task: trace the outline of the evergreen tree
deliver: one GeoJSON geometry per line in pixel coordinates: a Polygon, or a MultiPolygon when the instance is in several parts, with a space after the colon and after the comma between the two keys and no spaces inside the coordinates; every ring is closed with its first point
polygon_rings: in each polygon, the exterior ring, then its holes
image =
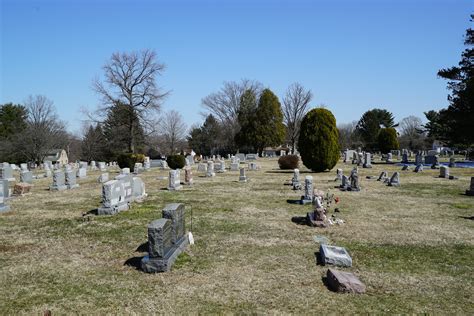
{"type": "Polygon", "coordinates": [[[382,127],[395,127],[393,114],[388,111],[384,109],[373,109],[364,113],[363,115],[357,124],[356,129],[357,132],[365,143],[366,150],[373,150],[377,149],[378,141],[377,137],[379,132],[382,127]]]}
{"type": "Polygon", "coordinates": [[[84,137],[82,141],[81,148],[82,153],[81,156],[82,159],[88,161],[100,161],[104,160],[109,156],[108,153],[107,142],[100,124],[95,125],[97,126],[89,126],[88,130],[84,137]]]}
{"type": "Polygon", "coordinates": [[[254,150],[256,126],[256,120],[257,100],[256,95],[254,90],[247,89],[241,97],[240,102],[237,118],[238,124],[239,122],[240,129],[235,136],[235,142],[240,150],[244,152],[253,152],[254,150]]]}
{"type": "Polygon", "coordinates": [[[399,143],[397,139],[397,133],[395,129],[393,128],[383,128],[379,131],[378,136],[378,147],[382,153],[386,154],[393,150],[399,149],[399,143]]]}
{"type": "Polygon", "coordinates": [[[268,146],[276,146],[281,145],[285,138],[285,127],[283,123],[283,116],[280,103],[277,96],[269,89],[264,89],[260,96],[257,109],[255,115],[255,131],[254,144],[259,153],[262,153],[264,148],[268,146]]]}

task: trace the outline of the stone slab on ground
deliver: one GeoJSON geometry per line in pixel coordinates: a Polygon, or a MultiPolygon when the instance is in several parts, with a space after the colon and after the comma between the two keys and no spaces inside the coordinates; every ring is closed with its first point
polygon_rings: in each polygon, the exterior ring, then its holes
{"type": "Polygon", "coordinates": [[[336,292],[343,293],[352,293],[361,294],[366,292],[366,286],[353,274],[349,272],[335,270],[333,269],[328,269],[327,274],[327,281],[328,287],[332,290],[336,292]]]}
{"type": "Polygon", "coordinates": [[[15,184],[13,190],[13,195],[18,196],[22,196],[25,194],[29,193],[32,187],[32,185],[28,183],[24,183],[20,182],[20,183],[15,184]]]}
{"type": "Polygon", "coordinates": [[[352,259],[347,251],[344,247],[332,246],[324,244],[320,244],[320,251],[321,259],[324,264],[328,264],[345,267],[352,267],[352,259]]]}

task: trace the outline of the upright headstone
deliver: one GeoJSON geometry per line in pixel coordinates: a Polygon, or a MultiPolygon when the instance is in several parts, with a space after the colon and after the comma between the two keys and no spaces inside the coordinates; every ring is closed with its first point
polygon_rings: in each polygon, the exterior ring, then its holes
{"type": "Polygon", "coordinates": [[[115,181],[116,180],[122,181],[125,192],[125,200],[128,202],[132,202],[133,200],[133,194],[132,196],[133,190],[133,176],[130,174],[120,174],[115,177],[115,181]]]}
{"type": "Polygon", "coordinates": [[[400,176],[399,172],[395,172],[390,179],[388,183],[388,186],[400,186],[400,176]]]}
{"type": "Polygon", "coordinates": [[[304,196],[302,196],[301,203],[304,204],[308,204],[312,203],[313,199],[313,177],[311,176],[306,176],[305,179],[305,185],[304,192],[304,196]]]}
{"type": "Polygon", "coordinates": [[[0,192],[0,194],[3,194],[3,197],[5,200],[10,198],[11,194],[10,193],[9,185],[9,181],[5,179],[0,179],[0,184],[2,188],[2,192],[0,192]]]}
{"type": "Polygon", "coordinates": [[[13,176],[13,170],[10,165],[10,164],[5,162],[1,164],[0,165],[0,179],[4,179],[10,181],[15,181],[15,179],[13,176]]]}
{"type": "Polygon", "coordinates": [[[207,170],[207,165],[205,163],[199,162],[197,170],[199,172],[206,172],[207,170]]]}
{"type": "Polygon", "coordinates": [[[122,168],[120,171],[121,174],[130,174],[130,168],[126,167],[128,168],[122,168]]]}
{"type": "Polygon", "coordinates": [[[392,163],[393,162],[392,157],[392,153],[388,153],[387,155],[386,162],[388,163],[392,163]]]}
{"type": "Polygon", "coordinates": [[[342,175],[341,183],[340,187],[342,190],[346,190],[350,187],[350,183],[348,177],[346,175],[342,175]]]}
{"type": "Polygon", "coordinates": [[[133,201],[140,202],[141,202],[145,199],[147,195],[145,189],[145,185],[141,178],[139,177],[133,177],[132,180],[133,181],[132,190],[133,201]]]}
{"type": "Polygon", "coordinates": [[[151,166],[150,161],[150,157],[145,156],[147,157],[144,158],[144,162],[143,164],[144,170],[149,170],[151,166]]]}
{"type": "Polygon", "coordinates": [[[28,171],[28,165],[25,163],[21,163],[20,166],[21,171],[28,171]]]}
{"type": "Polygon", "coordinates": [[[142,258],[141,263],[141,267],[144,272],[151,273],[162,272],[169,271],[179,254],[184,250],[188,243],[188,240],[185,234],[185,212],[183,204],[174,203],[166,205],[162,212],[163,218],[153,221],[148,226],[148,246],[149,248],[148,255],[142,258]]]}
{"type": "Polygon", "coordinates": [[[90,164],[90,170],[93,171],[97,170],[97,166],[95,161],[91,161],[90,164]]]}
{"type": "MultiPolygon", "coordinates": [[[[4,187],[6,182],[8,186],[8,182],[9,181],[0,181],[0,212],[5,212],[10,210],[10,207],[6,204],[5,200],[6,198],[4,194],[5,190],[5,188],[4,187]]],[[[8,191],[8,187],[7,186],[7,189],[8,191]]]]}
{"type": "Polygon", "coordinates": [[[102,198],[101,207],[98,208],[98,215],[113,215],[119,212],[124,210],[128,210],[130,206],[130,201],[126,199],[126,194],[123,182],[119,180],[111,180],[104,183],[102,189],[102,198]]]}
{"type": "Polygon", "coordinates": [[[415,172],[417,173],[423,171],[423,166],[424,168],[423,164],[419,164],[415,167],[414,172],[415,172]]]}
{"type": "Polygon", "coordinates": [[[217,168],[216,172],[221,173],[227,172],[226,171],[226,169],[225,160],[221,159],[219,164],[217,164],[218,166],[218,170],[217,168]]]}
{"type": "Polygon", "coordinates": [[[173,191],[182,189],[182,187],[180,183],[180,174],[179,169],[175,170],[170,170],[169,173],[169,179],[168,190],[173,191]]]}
{"type": "Polygon", "coordinates": [[[444,165],[440,167],[440,172],[439,177],[442,178],[449,178],[449,167],[444,165]]]}
{"type": "Polygon", "coordinates": [[[104,183],[108,181],[109,181],[109,173],[102,173],[98,178],[98,180],[97,178],[98,183],[104,183]]]}
{"type": "Polygon", "coordinates": [[[258,154],[254,154],[250,153],[245,156],[246,160],[257,160],[258,156],[258,154]]]}
{"type": "Polygon", "coordinates": [[[143,164],[138,162],[134,164],[134,173],[137,174],[141,173],[144,169],[143,168],[143,164]]]}
{"type": "Polygon", "coordinates": [[[415,165],[423,165],[423,155],[419,152],[418,152],[415,157],[415,165]]]}
{"type": "Polygon", "coordinates": [[[77,177],[82,179],[87,177],[87,168],[86,168],[82,166],[77,170],[77,177]]]}
{"type": "Polygon", "coordinates": [[[193,183],[193,179],[192,168],[190,167],[185,167],[185,184],[188,185],[192,185],[193,183]]]}
{"type": "Polygon", "coordinates": [[[433,158],[433,162],[431,166],[431,169],[436,169],[440,168],[439,162],[439,158],[438,155],[432,156],[433,158]]]}
{"type": "Polygon", "coordinates": [[[300,174],[299,169],[294,169],[293,177],[292,178],[291,183],[292,181],[292,186],[293,190],[300,190],[301,188],[300,178],[300,174]]]}
{"type": "Polygon", "coordinates": [[[20,182],[25,183],[32,184],[33,182],[33,173],[30,171],[21,171],[20,174],[20,182]]]}
{"type": "Polygon", "coordinates": [[[210,160],[210,161],[207,162],[207,169],[206,176],[209,177],[213,177],[215,176],[214,167],[214,162],[210,160]]]}
{"type": "Polygon", "coordinates": [[[235,156],[239,159],[240,162],[246,162],[246,158],[245,154],[241,153],[237,153],[235,156]]]}
{"type": "Polygon", "coordinates": [[[245,168],[240,168],[239,182],[247,182],[247,178],[245,172],[245,168]]]}
{"type": "Polygon", "coordinates": [[[74,169],[70,169],[65,172],[65,183],[68,189],[73,189],[79,187],[79,184],[76,183],[76,172],[74,169]]]}
{"type": "Polygon", "coordinates": [[[63,171],[61,170],[55,170],[53,173],[53,183],[49,188],[50,190],[57,191],[67,190],[67,186],[65,184],[65,175],[63,171]]]}
{"type": "Polygon", "coordinates": [[[240,166],[239,162],[232,162],[230,166],[230,170],[233,171],[238,171],[240,167],[240,166]]]}
{"type": "Polygon", "coordinates": [[[405,151],[402,155],[402,162],[403,164],[407,164],[409,163],[408,158],[408,153],[406,152],[405,151]]]}
{"type": "Polygon", "coordinates": [[[470,196],[474,196],[474,177],[471,177],[470,187],[467,191],[466,189],[466,195],[470,196]]]}
{"type": "Polygon", "coordinates": [[[354,191],[360,191],[360,185],[359,180],[358,169],[356,166],[351,172],[351,174],[349,178],[350,180],[350,188],[347,190],[354,191]]]}
{"type": "Polygon", "coordinates": [[[449,165],[448,165],[450,168],[455,167],[455,159],[454,157],[450,157],[449,161],[449,165]]]}
{"type": "Polygon", "coordinates": [[[342,169],[337,169],[336,172],[336,177],[334,181],[342,181],[343,171],[342,169]]]}
{"type": "Polygon", "coordinates": [[[367,152],[366,152],[364,157],[364,161],[363,168],[372,168],[371,161],[371,154],[367,152]]]}
{"type": "Polygon", "coordinates": [[[105,172],[107,171],[105,162],[98,162],[99,169],[101,172],[105,172]]]}
{"type": "Polygon", "coordinates": [[[248,170],[254,171],[258,170],[258,166],[257,163],[253,162],[250,162],[248,165],[248,170]]]}

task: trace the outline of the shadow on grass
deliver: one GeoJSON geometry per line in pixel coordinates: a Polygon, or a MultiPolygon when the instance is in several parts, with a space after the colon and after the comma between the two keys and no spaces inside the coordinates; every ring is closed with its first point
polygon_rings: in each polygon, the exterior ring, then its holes
{"type": "Polygon", "coordinates": [[[291,204],[304,205],[302,204],[300,199],[295,200],[291,199],[287,199],[287,203],[291,204]]]}
{"type": "Polygon", "coordinates": [[[97,217],[98,213],[98,209],[96,208],[97,209],[93,209],[83,214],[83,216],[92,215],[96,215],[97,217]]]}
{"type": "Polygon", "coordinates": [[[459,218],[467,219],[470,220],[474,220],[474,216],[459,216],[459,218]]]}
{"type": "Polygon", "coordinates": [[[138,246],[136,250],[134,251],[137,252],[148,252],[149,246],[148,240],[147,242],[145,242],[138,246]]]}
{"type": "Polygon", "coordinates": [[[319,251],[318,251],[314,253],[316,262],[316,265],[320,266],[324,266],[324,263],[322,259],[321,255],[319,251]]]}
{"type": "Polygon", "coordinates": [[[141,261],[144,256],[139,256],[141,257],[134,257],[130,258],[125,261],[124,265],[132,267],[136,269],[137,270],[141,271],[141,261]]]}
{"type": "Polygon", "coordinates": [[[302,217],[304,216],[295,216],[291,218],[291,221],[296,224],[300,225],[304,225],[306,226],[308,225],[307,218],[306,216],[302,217]]]}

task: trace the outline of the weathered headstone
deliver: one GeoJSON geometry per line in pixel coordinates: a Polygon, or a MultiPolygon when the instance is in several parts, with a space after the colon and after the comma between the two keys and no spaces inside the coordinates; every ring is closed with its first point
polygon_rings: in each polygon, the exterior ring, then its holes
{"type": "Polygon", "coordinates": [[[30,192],[32,185],[28,183],[19,182],[21,183],[15,183],[13,190],[13,195],[18,196],[22,196],[30,192]]]}
{"type": "Polygon", "coordinates": [[[300,175],[299,169],[294,169],[294,171],[292,181],[292,186],[293,190],[299,190],[301,189],[301,185],[299,177],[300,175]]]}
{"type": "Polygon", "coordinates": [[[115,180],[121,181],[123,183],[123,187],[125,192],[125,198],[126,202],[132,202],[133,200],[133,194],[132,196],[133,190],[133,176],[130,174],[120,174],[115,177],[115,180]]]}
{"type": "Polygon", "coordinates": [[[146,156],[145,158],[144,156],[144,161],[143,166],[144,170],[149,170],[151,166],[150,161],[150,157],[146,156]]]}
{"type": "Polygon", "coordinates": [[[57,191],[67,190],[67,186],[65,184],[65,175],[63,171],[61,170],[55,170],[53,173],[53,183],[49,188],[50,190],[57,191]]]}
{"type": "Polygon", "coordinates": [[[87,177],[87,168],[86,168],[82,166],[77,170],[77,177],[82,179],[87,177]]]}
{"type": "Polygon", "coordinates": [[[2,192],[0,192],[0,194],[3,194],[3,197],[5,200],[10,198],[11,194],[10,193],[9,185],[9,181],[5,179],[0,179],[0,184],[2,188],[2,192]]]}
{"type": "Polygon", "coordinates": [[[379,176],[377,180],[378,181],[385,181],[385,180],[387,177],[388,176],[386,171],[382,171],[379,176]]]}
{"type": "Polygon", "coordinates": [[[456,166],[455,162],[455,158],[454,157],[450,157],[449,162],[449,163],[448,167],[452,168],[456,166]]]}
{"type": "Polygon", "coordinates": [[[336,177],[334,181],[341,181],[342,179],[343,174],[343,170],[341,169],[337,169],[336,172],[336,177]]]}
{"type": "Polygon", "coordinates": [[[185,167],[185,184],[188,185],[192,185],[193,183],[193,179],[192,168],[190,167],[185,167]]]}
{"type": "Polygon", "coordinates": [[[126,194],[123,182],[120,180],[111,180],[104,183],[102,189],[102,198],[101,207],[98,208],[98,215],[113,215],[119,212],[124,210],[128,210],[130,206],[130,200],[126,200],[126,194]]]}
{"type": "Polygon", "coordinates": [[[20,174],[20,182],[25,183],[32,184],[33,182],[33,173],[30,171],[21,171],[20,174]]]}
{"type": "Polygon", "coordinates": [[[345,267],[352,267],[352,260],[349,254],[345,248],[336,246],[332,246],[325,244],[320,244],[320,254],[322,262],[326,265],[327,264],[345,267]]]}
{"type": "Polygon", "coordinates": [[[305,179],[305,185],[304,192],[304,196],[302,196],[301,203],[304,204],[308,204],[312,203],[313,199],[313,177],[311,176],[306,176],[305,179]]]}
{"type": "Polygon", "coordinates": [[[333,269],[328,269],[327,274],[327,284],[330,289],[336,292],[343,293],[352,293],[361,294],[366,292],[366,286],[353,274],[349,272],[342,271],[338,271],[333,269]]]}
{"type": "Polygon", "coordinates": [[[245,156],[246,160],[257,160],[258,156],[259,155],[255,154],[250,153],[245,156]]]}
{"type": "Polygon", "coordinates": [[[356,166],[351,172],[351,174],[349,178],[350,180],[350,187],[347,189],[350,191],[360,191],[360,185],[359,180],[358,169],[356,166]]]}
{"type": "Polygon", "coordinates": [[[350,183],[348,177],[346,175],[342,175],[341,183],[340,187],[342,190],[346,190],[350,187],[350,183]]]}
{"type": "Polygon", "coordinates": [[[104,183],[108,181],[109,181],[109,173],[102,173],[98,178],[98,180],[97,178],[98,183],[104,183]]]}
{"type": "Polygon", "coordinates": [[[449,178],[449,167],[444,165],[440,167],[440,172],[439,177],[442,178],[449,178]]]}
{"type": "Polygon", "coordinates": [[[224,161],[223,159],[219,161],[221,162],[216,165],[218,166],[216,172],[218,173],[222,173],[226,172],[226,170],[225,159],[224,161]]]}
{"type": "Polygon", "coordinates": [[[145,189],[145,185],[141,178],[139,177],[133,177],[132,180],[133,180],[132,191],[133,201],[140,202],[141,202],[145,199],[147,195],[145,189]]]}
{"type": "Polygon", "coordinates": [[[148,255],[142,258],[141,263],[141,267],[144,272],[151,273],[162,272],[169,271],[179,254],[183,252],[188,243],[187,237],[185,234],[185,210],[183,204],[175,203],[166,205],[162,212],[163,218],[152,221],[148,226],[148,255]]]}
{"type": "Polygon", "coordinates": [[[121,174],[130,174],[130,168],[126,167],[128,168],[122,168],[120,171],[121,174]]]}
{"type": "Polygon", "coordinates": [[[403,165],[401,170],[404,171],[410,170],[409,169],[409,165],[405,164],[406,165],[403,165]]]}
{"type": "Polygon", "coordinates": [[[208,161],[207,164],[207,169],[206,176],[209,177],[213,177],[215,176],[214,167],[214,162],[212,161],[208,161]]]}
{"type": "Polygon", "coordinates": [[[394,172],[394,173],[390,179],[388,183],[388,186],[400,186],[400,176],[399,172],[394,172]]]}
{"type": "Polygon", "coordinates": [[[423,171],[423,166],[424,168],[423,164],[419,164],[415,167],[414,172],[415,172],[417,173],[423,171]]]}
{"type": "Polygon", "coordinates": [[[90,170],[93,171],[97,170],[97,166],[95,161],[91,161],[90,164],[90,170]]]}
{"type": "Polygon", "coordinates": [[[247,182],[247,178],[245,172],[245,168],[240,168],[239,182],[247,182]]]}
{"type": "Polygon", "coordinates": [[[387,155],[386,162],[388,163],[392,163],[393,161],[392,162],[393,157],[392,159],[392,153],[388,153],[387,155]]]}
{"type": "Polygon", "coordinates": [[[363,168],[372,168],[371,161],[371,154],[367,152],[366,152],[364,157],[364,161],[363,168]]]}
{"type": "MultiPolygon", "coordinates": [[[[5,194],[4,196],[5,188],[5,182],[8,185],[8,181],[0,181],[0,212],[6,212],[10,210],[10,209],[9,205],[6,204],[5,199],[5,194]]],[[[8,186],[7,188],[8,191],[8,186]]]]}
{"type": "Polygon", "coordinates": [[[325,210],[323,206],[322,196],[315,194],[313,197],[313,211],[308,213],[307,214],[307,220],[310,225],[310,226],[319,227],[323,227],[321,228],[327,227],[325,210]]]}
{"type": "Polygon", "coordinates": [[[98,166],[100,171],[102,172],[106,172],[107,171],[105,162],[98,162],[98,166]]]}
{"type": "Polygon", "coordinates": [[[250,162],[248,165],[248,170],[254,171],[258,170],[258,166],[257,163],[253,162],[250,162]]]}
{"type": "Polygon", "coordinates": [[[182,189],[182,187],[180,183],[180,174],[179,169],[175,169],[177,170],[170,170],[169,173],[169,179],[168,190],[173,191],[182,189]]]}
{"type": "Polygon", "coordinates": [[[144,171],[143,165],[142,163],[136,162],[134,165],[133,171],[134,169],[134,174],[138,174],[144,171]]]}
{"type": "Polygon", "coordinates": [[[409,163],[408,158],[408,153],[406,152],[405,151],[402,155],[402,162],[403,164],[407,164],[409,163]]]}
{"type": "Polygon", "coordinates": [[[240,166],[238,162],[232,162],[230,166],[230,170],[233,171],[239,171],[240,166]]]}
{"type": "Polygon", "coordinates": [[[415,165],[423,165],[423,155],[421,153],[417,153],[415,157],[415,165]]]}
{"type": "Polygon", "coordinates": [[[238,153],[234,156],[238,158],[240,162],[246,162],[246,158],[245,154],[242,153],[238,153]]]}
{"type": "Polygon", "coordinates": [[[466,195],[470,196],[474,196],[474,177],[471,177],[470,187],[467,191],[466,189],[466,195]]]}
{"type": "Polygon", "coordinates": [[[79,187],[79,184],[76,183],[76,171],[73,169],[69,170],[68,169],[65,173],[65,183],[68,189],[73,189],[79,187]]]}
{"type": "Polygon", "coordinates": [[[28,165],[25,163],[21,163],[20,166],[21,171],[28,171],[28,165]]]}
{"type": "Polygon", "coordinates": [[[207,165],[204,163],[200,162],[198,165],[197,171],[200,172],[206,172],[207,170],[207,165]]]}
{"type": "Polygon", "coordinates": [[[15,179],[13,176],[13,170],[10,165],[10,164],[5,162],[1,164],[0,165],[0,179],[4,179],[10,181],[15,181],[15,179]]]}

